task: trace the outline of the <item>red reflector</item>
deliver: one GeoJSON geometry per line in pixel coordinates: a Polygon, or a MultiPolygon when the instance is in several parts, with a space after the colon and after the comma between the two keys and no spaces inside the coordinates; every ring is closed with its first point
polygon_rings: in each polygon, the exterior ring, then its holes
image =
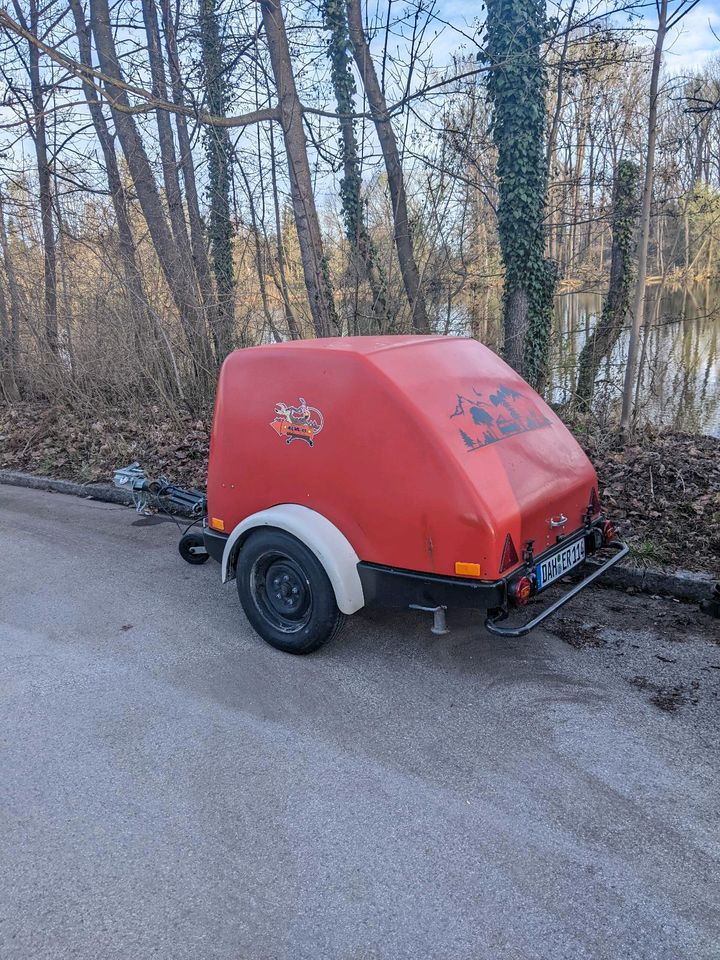
{"type": "Polygon", "coordinates": [[[500,569],[500,574],[517,563],[519,558],[510,534],[507,534],[502,554],[500,569]]]}
{"type": "Polygon", "coordinates": [[[593,485],[591,493],[589,504],[591,516],[594,516],[600,512],[601,506],[597,490],[593,485]]]}

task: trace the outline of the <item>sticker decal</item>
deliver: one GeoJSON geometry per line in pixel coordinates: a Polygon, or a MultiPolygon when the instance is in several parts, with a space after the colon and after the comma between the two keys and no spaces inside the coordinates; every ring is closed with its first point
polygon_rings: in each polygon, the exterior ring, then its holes
{"type": "Polygon", "coordinates": [[[322,431],[324,424],[324,418],[321,412],[315,407],[306,405],[305,399],[300,397],[298,406],[288,405],[283,402],[277,403],[275,407],[275,418],[269,423],[280,437],[284,437],[288,445],[294,440],[301,440],[306,442],[311,448],[314,444],[314,438],[322,431]]]}
{"type": "Polygon", "coordinates": [[[469,453],[514,435],[539,429],[549,425],[550,421],[537,407],[532,400],[520,392],[501,384],[496,392],[485,397],[481,392],[473,388],[475,398],[471,399],[457,394],[455,410],[449,418],[461,417],[463,426],[459,428],[459,434],[469,453]]]}

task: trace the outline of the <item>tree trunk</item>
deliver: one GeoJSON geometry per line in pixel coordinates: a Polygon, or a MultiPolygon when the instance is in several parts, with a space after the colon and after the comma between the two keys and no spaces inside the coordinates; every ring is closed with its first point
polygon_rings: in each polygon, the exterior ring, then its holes
{"type": "Polygon", "coordinates": [[[347,0],[348,27],[355,60],[367,97],[385,163],[392,206],[395,242],[401,274],[411,309],[411,319],[414,330],[418,333],[429,333],[429,324],[424,296],[420,287],[420,278],[414,252],[408,214],[404,177],[395,135],[388,112],[385,97],[380,85],[362,24],[360,0],[347,0]]]}
{"type": "Polygon", "coordinates": [[[251,225],[256,267],[263,311],[267,323],[275,342],[281,342],[283,338],[280,334],[274,321],[267,293],[265,278],[266,272],[263,261],[263,252],[261,244],[258,218],[250,184],[244,169],[240,166],[240,172],[244,183],[251,216],[251,225]]]}
{"type": "MultiPolygon", "coordinates": [[[[132,115],[126,91],[121,87],[108,84],[108,91],[111,96],[111,110],[115,126],[160,265],[176,305],[193,360],[195,372],[202,388],[208,389],[214,379],[214,363],[195,283],[187,268],[188,260],[178,251],[166,221],[159,193],[142,140],[132,115]]],[[[91,23],[101,70],[111,80],[123,81],[113,37],[107,0],[90,0],[91,23]]]]}
{"type": "MultiPolygon", "coordinates": [[[[231,167],[233,151],[228,129],[220,127],[208,127],[204,132],[204,144],[208,160],[209,232],[218,302],[218,348],[223,356],[233,347],[235,323],[235,285],[233,259],[233,229],[230,198],[232,176],[231,167]]],[[[221,38],[217,18],[215,0],[199,0],[200,45],[207,96],[207,109],[215,116],[226,116],[226,85],[221,38]]]]}
{"type": "MultiPolygon", "coordinates": [[[[179,164],[184,183],[190,233],[191,253],[202,297],[208,317],[218,360],[222,360],[234,347],[234,298],[232,258],[230,262],[230,289],[220,296],[220,286],[216,297],[214,290],[203,221],[201,215],[194,163],[186,115],[179,113],[175,116],[179,153],[179,164]]],[[[173,102],[179,106],[185,106],[184,92],[180,69],[175,29],[169,0],[161,0],[166,46],[170,73],[173,102]]],[[[222,131],[227,137],[227,131],[223,128],[209,127],[209,131],[222,131]]],[[[212,104],[208,103],[209,108],[213,113],[212,104]]]]}
{"type": "MultiPolygon", "coordinates": [[[[137,261],[135,244],[130,223],[127,195],[122,182],[112,137],[107,124],[97,92],[91,83],[83,81],[83,89],[93,124],[103,155],[107,179],[118,232],[118,243],[123,272],[128,292],[130,314],[135,318],[136,336],[139,343],[144,335],[157,335],[157,325],[152,312],[148,308],[143,286],[142,277],[137,261]]],[[[74,19],[78,41],[80,63],[92,67],[91,35],[80,0],[69,0],[74,19]]]]}
{"type": "Polygon", "coordinates": [[[592,400],[595,380],[603,359],[609,357],[620,335],[629,307],[629,295],[632,278],[633,238],[638,212],[638,189],[639,171],[636,165],[628,161],[620,161],[616,176],[613,199],[611,265],[608,294],[600,317],[592,333],[584,345],[579,357],[576,395],[582,407],[587,408],[592,400]]]}
{"type": "Polygon", "coordinates": [[[621,428],[625,432],[629,430],[632,413],[634,385],[640,332],[642,327],[646,283],[651,204],[652,198],[657,130],[658,89],[663,47],[667,26],[668,0],[661,0],[651,76],[645,175],[641,211],[637,277],[632,311],[633,319],[630,337],[627,363],[624,380],[621,428]]]}
{"type": "Polygon", "coordinates": [[[525,289],[519,288],[511,291],[508,295],[506,300],[504,320],[504,342],[503,355],[506,362],[516,370],[521,371],[523,368],[525,347],[529,322],[528,313],[528,297],[525,289]]]}
{"type": "Polygon", "coordinates": [[[261,11],[279,104],[280,118],[287,156],[292,202],[306,285],[316,336],[324,337],[339,333],[339,323],[334,304],[327,260],[324,255],[319,223],[312,185],[312,180],[303,125],[303,114],[294,79],[285,24],[279,0],[261,0],[261,11]]]}
{"type": "Polygon", "coordinates": [[[580,118],[577,133],[577,143],[572,191],[572,217],[570,228],[569,244],[570,248],[569,259],[572,271],[577,275],[578,265],[577,261],[578,251],[578,228],[581,218],[581,187],[587,140],[587,133],[590,122],[590,112],[591,102],[588,96],[584,110],[580,118]]]}
{"type": "MultiPolygon", "coordinates": [[[[175,115],[179,154],[176,150],[170,115],[166,110],[156,110],[164,182],[172,232],[182,256],[187,259],[188,268],[198,285],[199,299],[213,334],[217,359],[222,360],[233,348],[232,326],[222,332],[217,329],[217,308],[207,254],[199,206],[194,167],[186,117],[182,114],[175,115]],[[180,171],[182,171],[190,230],[189,237],[180,182],[180,171]]],[[[167,100],[168,96],[164,62],[161,46],[156,0],[142,0],[152,79],[152,93],[160,99],[167,100]]],[[[162,0],[166,42],[174,103],[184,106],[184,99],[172,16],[167,0],[162,0]]]]}
{"type": "Polygon", "coordinates": [[[691,238],[689,206],[697,184],[701,179],[702,173],[704,148],[708,130],[702,119],[696,132],[696,151],[691,173],[691,180],[689,188],[683,200],[684,249],[684,257],[685,281],[689,283],[689,278],[691,255],[691,238]]]}
{"type": "Polygon", "coordinates": [[[377,250],[367,229],[364,216],[365,208],[362,197],[362,177],[353,111],[356,89],[351,67],[350,43],[345,0],[325,0],[322,7],[324,24],[330,35],[327,52],[331,67],[331,77],[338,113],[342,147],[343,177],[340,184],[340,193],[346,237],[350,245],[356,275],[365,279],[372,295],[372,320],[377,332],[386,331],[388,324],[386,282],[378,262],[377,250]]]}
{"type": "Polygon", "coordinates": [[[20,293],[14,263],[10,251],[5,224],[3,198],[0,193],[0,251],[7,281],[9,300],[9,317],[7,321],[6,360],[8,370],[7,383],[8,399],[19,399],[16,375],[18,364],[19,336],[21,308],[20,293]]]}
{"type": "Polygon", "coordinates": [[[577,0],[571,0],[568,12],[566,28],[564,32],[562,50],[556,66],[557,72],[555,94],[555,102],[552,121],[548,135],[546,147],[546,164],[552,176],[552,161],[555,154],[560,120],[562,114],[564,95],[564,74],[569,44],[571,35],[572,19],[577,0]]]}
{"type": "Polygon", "coordinates": [[[296,340],[302,338],[297,319],[293,309],[285,266],[285,255],[277,178],[277,160],[275,146],[274,127],[271,123],[269,133],[270,159],[270,169],[277,244],[277,259],[280,282],[279,287],[284,306],[286,322],[291,339],[296,340]]]}
{"type": "Polygon", "coordinates": [[[592,246],[593,229],[594,221],[594,207],[595,199],[594,192],[596,173],[596,167],[595,138],[593,132],[592,117],[588,128],[589,149],[589,156],[588,187],[587,208],[588,212],[586,229],[585,244],[583,252],[583,261],[588,256],[592,246]]]}
{"type": "Polygon", "coordinates": [[[559,249],[558,228],[556,222],[558,218],[557,201],[554,195],[560,190],[565,189],[558,185],[553,185],[552,181],[557,177],[557,142],[560,120],[562,113],[564,101],[564,76],[571,33],[572,20],[577,0],[571,0],[568,11],[566,28],[564,32],[562,49],[555,68],[557,72],[555,87],[553,115],[547,139],[546,150],[546,166],[548,173],[551,200],[547,226],[548,238],[547,246],[549,260],[556,262],[559,258],[559,249]]]}
{"type": "MultiPolygon", "coordinates": [[[[167,110],[155,110],[164,185],[171,229],[175,243],[189,268],[191,261],[191,253],[179,176],[179,168],[170,116],[167,110]]],[[[156,99],[168,101],[168,93],[163,56],[160,46],[160,35],[155,0],[142,0],[143,17],[146,31],[151,78],[151,92],[156,99]]]]}
{"type": "MultiPolygon", "coordinates": [[[[46,344],[52,355],[58,355],[57,284],[57,261],[55,232],[53,218],[53,202],[50,170],[47,147],[46,114],[40,70],[40,50],[33,44],[28,42],[28,68],[33,112],[31,133],[34,144],[38,177],[39,196],[43,242],[44,270],[44,325],[46,344]]],[[[38,0],[30,0],[30,23],[26,21],[18,0],[14,0],[14,8],[19,21],[25,29],[29,29],[37,37],[40,33],[38,0]]]]}
{"type": "Polygon", "coordinates": [[[553,311],[553,301],[557,275],[555,265],[545,259],[545,235],[544,224],[547,200],[547,156],[544,143],[546,133],[545,98],[546,75],[541,53],[546,24],[544,3],[540,0],[488,0],[486,56],[490,69],[488,77],[488,95],[492,108],[492,133],[497,152],[498,204],[497,223],[504,268],[504,297],[505,357],[537,390],[542,391],[548,361],[553,311]]]}
{"type": "Polygon", "coordinates": [[[11,319],[9,314],[4,289],[0,282],[0,395],[7,403],[19,399],[19,393],[14,375],[14,367],[12,361],[12,336],[11,319]]]}

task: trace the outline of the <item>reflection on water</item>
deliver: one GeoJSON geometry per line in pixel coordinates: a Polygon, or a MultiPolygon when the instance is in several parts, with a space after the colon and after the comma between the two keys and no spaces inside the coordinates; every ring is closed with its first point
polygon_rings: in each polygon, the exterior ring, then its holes
{"type": "MultiPolygon", "coordinates": [[[[720,289],[708,285],[672,290],[649,287],[645,312],[646,324],[641,336],[641,380],[637,394],[637,409],[639,422],[720,436],[720,362],[718,352],[720,333],[720,289]]],[[[576,381],[578,356],[602,309],[603,296],[582,292],[558,296],[549,385],[551,400],[562,403],[572,395],[576,381]]],[[[605,420],[619,413],[629,332],[625,330],[614,350],[598,373],[594,409],[600,419],[605,420]]]]}

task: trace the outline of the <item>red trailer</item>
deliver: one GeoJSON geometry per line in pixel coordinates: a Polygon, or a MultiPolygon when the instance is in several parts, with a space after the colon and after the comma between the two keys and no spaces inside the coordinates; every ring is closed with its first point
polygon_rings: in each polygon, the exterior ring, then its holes
{"type": "Polygon", "coordinates": [[[222,565],[222,582],[236,578],[241,603],[251,624],[268,643],[291,653],[308,653],[334,636],[343,618],[370,603],[389,603],[434,610],[441,630],[443,609],[452,605],[487,609],[486,627],[498,634],[522,636],[628,552],[600,510],[595,470],[573,437],[545,402],[501,359],[476,341],[451,337],[409,337],[323,338],[250,348],[229,354],[220,373],[212,431],[203,548],[222,565]],[[520,628],[501,625],[512,606],[521,606],[603,547],[612,547],[613,555],[592,567],[552,605],[520,628]]]}

